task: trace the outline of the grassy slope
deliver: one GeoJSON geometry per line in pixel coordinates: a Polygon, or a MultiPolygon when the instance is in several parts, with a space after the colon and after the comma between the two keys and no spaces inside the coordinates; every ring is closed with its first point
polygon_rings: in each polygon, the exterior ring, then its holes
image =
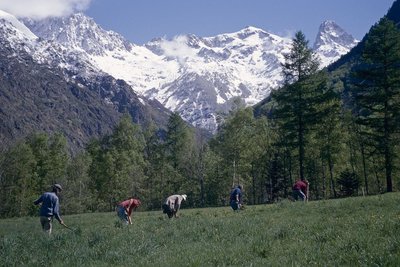
{"type": "Polygon", "coordinates": [[[249,206],[239,213],[234,213],[229,207],[202,209],[182,209],[180,218],[168,220],[159,212],[139,212],[134,214],[134,225],[123,228],[113,213],[102,213],[65,216],[64,221],[77,229],[74,233],[56,224],[53,234],[50,238],[41,232],[38,218],[21,218],[0,220],[0,266],[41,265],[46,262],[58,266],[214,266],[300,266],[304,265],[325,266],[400,266],[400,192],[376,196],[313,202],[307,204],[286,202],[270,205],[249,206]]]}

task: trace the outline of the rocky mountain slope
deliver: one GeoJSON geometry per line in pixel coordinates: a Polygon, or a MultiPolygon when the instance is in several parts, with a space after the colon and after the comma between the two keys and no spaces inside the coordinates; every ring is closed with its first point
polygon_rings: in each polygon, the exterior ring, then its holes
{"type": "Polygon", "coordinates": [[[78,50],[72,50],[57,43],[39,38],[13,16],[4,12],[0,12],[0,140],[0,144],[3,148],[18,139],[35,132],[62,132],[67,138],[73,151],[76,151],[87,143],[89,139],[109,133],[116,124],[123,113],[129,113],[135,122],[146,124],[152,122],[165,127],[170,112],[156,101],[149,101],[136,95],[130,86],[122,80],[118,80],[92,65],[86,53],[78,50]]]}
{"type": "MultiPolygon", "coordinates": [[[[171,40],[159,38],[141,46],[130,43],[117,33],[104,30],[92,19],[80,13],[64,18],[51,18],[40,21],[24,20],[25,24],[39,37],[56,42],[71,50],[86,54],[86,58],[92,66],[119,79],[126,81],[139,95],[158,100],[171,111],[179,112],[184,119],[196,126],[204,128],[212,132],[216,130],[218,114],[227,112],[231,107],[233,101],[239,97],[245,105],[253,105],[268,96],[270,91],[282,85],[281,66],[283,54],[289,52],[291,40],[254,27],[247,27],[237,32],[208,37],[200,37],[193,35],[178,36],[171,40]]],[[[332,22],[325,22],[321,27],[314,47],[322,60],[324,67],[337,59],[357,43],[353,38],[332,22]]]]}

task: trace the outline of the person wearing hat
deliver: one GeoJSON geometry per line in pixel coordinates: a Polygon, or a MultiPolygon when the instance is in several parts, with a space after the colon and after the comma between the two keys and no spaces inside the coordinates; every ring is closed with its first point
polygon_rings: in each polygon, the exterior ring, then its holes
{"type": "Polygon", "coordinates": [[[62,190],[61,184],[54,184],[52,187],[52,192],[46,192],[39,197],[38,199],[34,201],[34,204],[37,205],[41,204],[39,213],[40,217],[40,222],[43,230],[49,234],[51,234],[52,230],[52,221],[54,216],[58,220],[61,225],[65,225],[60,215],[59,209],[59,200],[58,196],[62,190]]]}
{"type": "Polygon", "coordinates": [[[176,217],[181,205],[182,201],[186,201],[187,197],[186,193],[182,195],[172,195],[167,198],[162,206],[163,210],[164,211],[162,212],[167,214],[169,218],[176,217]]]}
{"type": "Polygon", "coordinates": [[[117,207],[117,214],[118,216],[126,225],[131,224],[132,224],[131,216],[133,209],[135,209],[141,205],[141,201],[132,197],[130,198],[125,200],[119,203],[117,207]]]}
{"type": "Polygon", "coordinates": [[[242,205],[242,195],[243,187],[242,185],[238,185],[231,191],[230,196],[230,204],[231,208],[235,211],[240,210],[242,205]]]}

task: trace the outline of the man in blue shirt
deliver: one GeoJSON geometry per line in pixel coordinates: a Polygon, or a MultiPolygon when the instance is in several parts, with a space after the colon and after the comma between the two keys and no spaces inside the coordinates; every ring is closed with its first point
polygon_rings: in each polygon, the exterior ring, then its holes
{"type": "Polygon", "coordinates": [[[58,196],[62,190],[62,186],[58,184],[54,184],[51,192],[46,192],[37,199],[34,203],[35,205],[42,204],[40,208],[40,220],[43,230],[49,234],[51,234],[52,228],[52,221],[54,216],[58,220],[60,224],[66,226],[61,218],[59,210],[59,200],[58,196]]]}
{"type": "Polygon", "coordinates": [[[237,185],[231,192],[230,197],[230,205],[234,211],[239,210],[240,210],[242,202],[242,192],[243,188],[241,185],[237,185]]]}

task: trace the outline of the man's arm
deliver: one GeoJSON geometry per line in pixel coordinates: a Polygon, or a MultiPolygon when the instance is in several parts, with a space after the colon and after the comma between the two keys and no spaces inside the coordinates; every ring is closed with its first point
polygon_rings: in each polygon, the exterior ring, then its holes
{"type": "Polygon", "coordinates": [[[64,223],[60,215],[59,210],[59,202],[58,197],[55,202],[53,213],[55,217],[59,222],[60,224],[64,225],[64,223]]]}
{"type": "Polygon", "coordinates": [[[176,197],[174,205],[174,216],[177,217],[177,212],[179,211],[181,203],[181,199],[178,197],[176,197]]]}
{"type": "Polygon", "coordinates": [[[128,216],[128,220],[129,224],[132,224],[131,216],[133,208],[134,203],[133,199],[130,199],[130,201],[128,207],[127,206],[126,211],[128,216]]]}
{"type": "Polygon", "coordinates": [[[33,202],[36,206],[37,205],[43,201],[43,195],[41,195],[38,199],[33,202]]]}
{"type": "Polygon", "coordinates": [[[126,208],[124,207],[128,220],[129,224],[132,224],[131,217],[131,211],[132,211],[131,207],[126,208]]]}

